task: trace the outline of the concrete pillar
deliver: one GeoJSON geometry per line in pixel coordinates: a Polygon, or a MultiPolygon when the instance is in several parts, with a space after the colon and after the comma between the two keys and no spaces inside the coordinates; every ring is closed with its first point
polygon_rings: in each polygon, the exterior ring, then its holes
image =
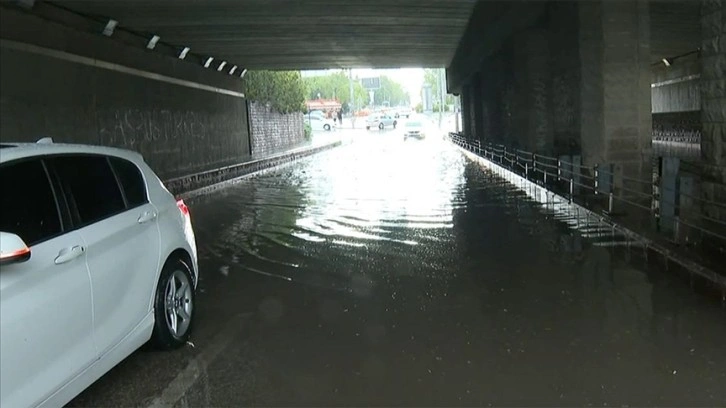
{"type": "Polygon", "coordinates": [[[582,156],[584,164],[588,166],[600,165],[613,171],[616,194],[627,195],[622,189],[643,190],[648,186],[622,181],[623,176],[646,180],[651,179],[651,133],[652,129],[650,75],[650,22],[648,0],[621,1],[594,0],[579,3],[579,40],[581,84],[580,93],[581,109],[580,116],[582,156]]]}
{"type": "MultiPolygon", "coordinates": [[[[702,151],[704,162],[704,173],[701,186],[703,198],[710,201],[720,203],[726,202],[726,37],[724,33],[726,29],[726,0],[703,0],[701,13],[702,43],[701,107],[702,123],[702,151]]],[[[721,220],[726,220],[726,210],[720,207],[712,205],[706,205],[703,209],[704,215],[721,220]]]]}
{"type": "Polygon", "coordinates": [[[462,122],[462,129],[463,133],[467,138],[471,137],[472,130],[471,121],[471,87],[467,85],[462,86],[461,97],[462,122]]]}
{"type": "Polygon", "coordinates": [[[546,31],[540,28],[532,28],[517,36],[513,44],[514,85],[518,109],[516,113],[515,131],[519,147],[542,154],[552,154],[554,143],[550,109],[551,103],[550,86],[551,80],[548,36],[546,31]]]}
{"type": "Polygon", "coordinates": [[[550,47],[551,94],[552,98],[550,106],[555,151],[556,155],[580,155],[580,59],[578,33],[578,4],[573,1],[559,1],[548,3],[548,28],[550,47]]]}
{"type": "Polygon", "coordinates": [[[478,107],[480,118],[480,126],[479,139],[483,144],[492,140],[490,113],[490,100],[491,98],[489,89],[491,85],[491,78],[489,72],[482,70],[481,79],[477,92],[480,104],[478,107]]]}
{"type": "Polygon", "coordinates": [[[473,140],[479,140],[483,142],[485,139],[484,131],[483,106],[483,101],[482,86],[483,76],[481,72],[480,72],[475,75],[472,85],[472,105],[473,131],[473,140]]]}
{"type": "Polygon", "coordinates": [[[499,56],[492,56],[485,61],[482,67],[482,86],[481,90],[483,98],[483,125],[486,143],[503,144],[502,113],[503,104],[502,97],[502,84],[504,80],[503,70],[504,71],[502,58],[499,56]]]}

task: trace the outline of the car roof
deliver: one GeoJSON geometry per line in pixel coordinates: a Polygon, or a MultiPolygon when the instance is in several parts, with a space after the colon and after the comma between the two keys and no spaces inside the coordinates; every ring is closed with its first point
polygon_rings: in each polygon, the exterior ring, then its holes
{"type": "Polygon", "coordinates": [[[77,144],[50,143],[22,143],[2,142],[0,150],[0,163],[3,163],[19,159],[42,156],[66,154],[94,154],[118,157],[133,161],[143,161],[143,157],[138,153],[133,151],[117,148],[101,146],[77,144]]]}

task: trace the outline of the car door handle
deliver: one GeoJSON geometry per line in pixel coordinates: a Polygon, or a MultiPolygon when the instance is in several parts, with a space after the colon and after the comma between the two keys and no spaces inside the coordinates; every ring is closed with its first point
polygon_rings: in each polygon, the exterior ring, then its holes
{"type": "Polygon", "coordinates": [[[155,219],[157,216],[156,212],[152,211],[146,211],[140,215],[137,221],[140,224],[146,223],[155,219]]]}
{"type": "Polygon", "coordinates": [[[76,245],[70,248],[65,248],[60,251],[58,255],[55,259],[55,264],[59,265],[60,264],[66,263],[80,256],[85,252],[85,248],[80,245],[76,245]]]}

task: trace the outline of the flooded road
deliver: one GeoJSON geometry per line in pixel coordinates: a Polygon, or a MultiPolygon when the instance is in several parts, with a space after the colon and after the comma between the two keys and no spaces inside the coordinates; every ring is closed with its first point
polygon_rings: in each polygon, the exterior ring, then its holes
{"type": "Polygon", "coordinates": [[[572,228],[441,140],[404,141],[394,132],[356,134],[353,143],[252,178],[189,202],[198,241],[201,276],[193,344],[173,353],[137,352],[72,402],[73,406],[385,406],[590,405],[597,406],[650,405],[713,406],[726,404],[726,315],[718,303],[691,292],[688,286],[645,260],[640,249],[605,245],[572,228]]]}

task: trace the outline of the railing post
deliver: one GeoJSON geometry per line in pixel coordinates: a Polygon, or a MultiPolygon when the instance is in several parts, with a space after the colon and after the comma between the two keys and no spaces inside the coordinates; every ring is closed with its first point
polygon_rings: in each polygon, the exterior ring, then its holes
{"type": "Polygon", "coordinates": [[[525,162],[525,179],[529,180],[528,179],[528,173],[529,167],[527,162],[525,162]]]}
{"type": "Polygon", "coordinates": [[[504,164],[504,160],[506,160],[507,156],[507,150],[505,145],[503,148],[503,152],[502,159],[501,163],[504,164]]]}
{"type": "Polygon", "coordinates": [[[599,167],[597,163],[594,167],[594,194],[596,195],[598,194],[599,186],[599,167]]]}
{"type": "Polygon", "coordinates": [[[557,162],[557,180],[558,182],[561,181],[562,172],[561,167],[561,160],[558,159],[557,162]]]}
{"type": "Polygon", "coordinates": [[[674,217],[674,240],[676,243],[680,243],[680,218],[678,215],[674,217]]]}
{"type": "Polygon", "coordinates": [[[569,194],[570,202],[571,204],[574,198],[574,181],[572,177],[571,177],[569,181],[569,194]]]}
{"type": "Polygon", "coordinates": [[[535,179],[536,178],[537,166],[537,155],[534,153],[532,153],[533,169],[535,179]]]}
{"type": "Polygon", "coordinates": [[[608,214],[612,214],[613,213],[614,201],[613,192],[611,191],[609,192],[608,203],[608,214]]]}

